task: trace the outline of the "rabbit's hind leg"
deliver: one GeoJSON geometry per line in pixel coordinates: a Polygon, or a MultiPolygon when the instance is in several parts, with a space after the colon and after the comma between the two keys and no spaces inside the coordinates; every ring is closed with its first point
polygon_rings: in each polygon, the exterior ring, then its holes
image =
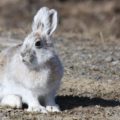
{"type": "Polygon", "coordinates": [[[1,100],[1,104],[0,102],[1,106],[9,106],[13,108],[22,108],[22,98],[20,96],[14,95],[10,94],[12,95],[8,95],[4,96],[1,100]]]}

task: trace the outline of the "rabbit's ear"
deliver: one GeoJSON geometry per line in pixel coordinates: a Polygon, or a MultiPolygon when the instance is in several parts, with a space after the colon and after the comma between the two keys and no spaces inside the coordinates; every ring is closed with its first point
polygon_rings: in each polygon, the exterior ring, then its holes
{"type": "Polygon", "coordinates": [[[57,11],[53,9],[50,10],[46,7],[44,7],[40,9],[35,16],[33,21],[32,30],[35,31],[39,31],[45,34],[50,35],[54,32],[57,26],[57,18],[58,20],[57,15],[57,11]]]}

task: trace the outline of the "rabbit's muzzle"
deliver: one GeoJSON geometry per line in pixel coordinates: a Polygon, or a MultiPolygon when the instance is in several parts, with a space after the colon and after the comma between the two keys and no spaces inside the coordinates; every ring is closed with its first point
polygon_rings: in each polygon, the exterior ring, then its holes
{"type": "Polygon", "coordinates": [[[33,63],[35,56],[33,53],[21,53],[22,61],[25,63],[33,63]]]}

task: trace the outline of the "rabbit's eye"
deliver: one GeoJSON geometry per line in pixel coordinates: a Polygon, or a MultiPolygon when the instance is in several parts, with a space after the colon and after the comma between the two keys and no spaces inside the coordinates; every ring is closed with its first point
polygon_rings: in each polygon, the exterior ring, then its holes
{"type": "Polygon", "coordinates": [[[40,49],[42,46],[41,41],[37,41],[35,44],[36,47],[40,49]]]}

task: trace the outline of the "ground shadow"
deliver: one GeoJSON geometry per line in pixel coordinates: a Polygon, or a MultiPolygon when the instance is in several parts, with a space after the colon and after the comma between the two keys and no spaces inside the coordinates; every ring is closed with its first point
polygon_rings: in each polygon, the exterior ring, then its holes
{"type": "Polygon", "coordinates": [[[75,96],[69,95],[71,96],[57,96],[56,99],[56,103],[60,105],[61,110],[65,110],[72,109],[76,107],[83,106],[81,107],[93,106],[98,105],[104,107],[111,107],[120,106],[120,102],[119,101],[111,100],[107,100],[100,98],[92,98],[92,99],[88,97],[83,97],[75,96]]]}

